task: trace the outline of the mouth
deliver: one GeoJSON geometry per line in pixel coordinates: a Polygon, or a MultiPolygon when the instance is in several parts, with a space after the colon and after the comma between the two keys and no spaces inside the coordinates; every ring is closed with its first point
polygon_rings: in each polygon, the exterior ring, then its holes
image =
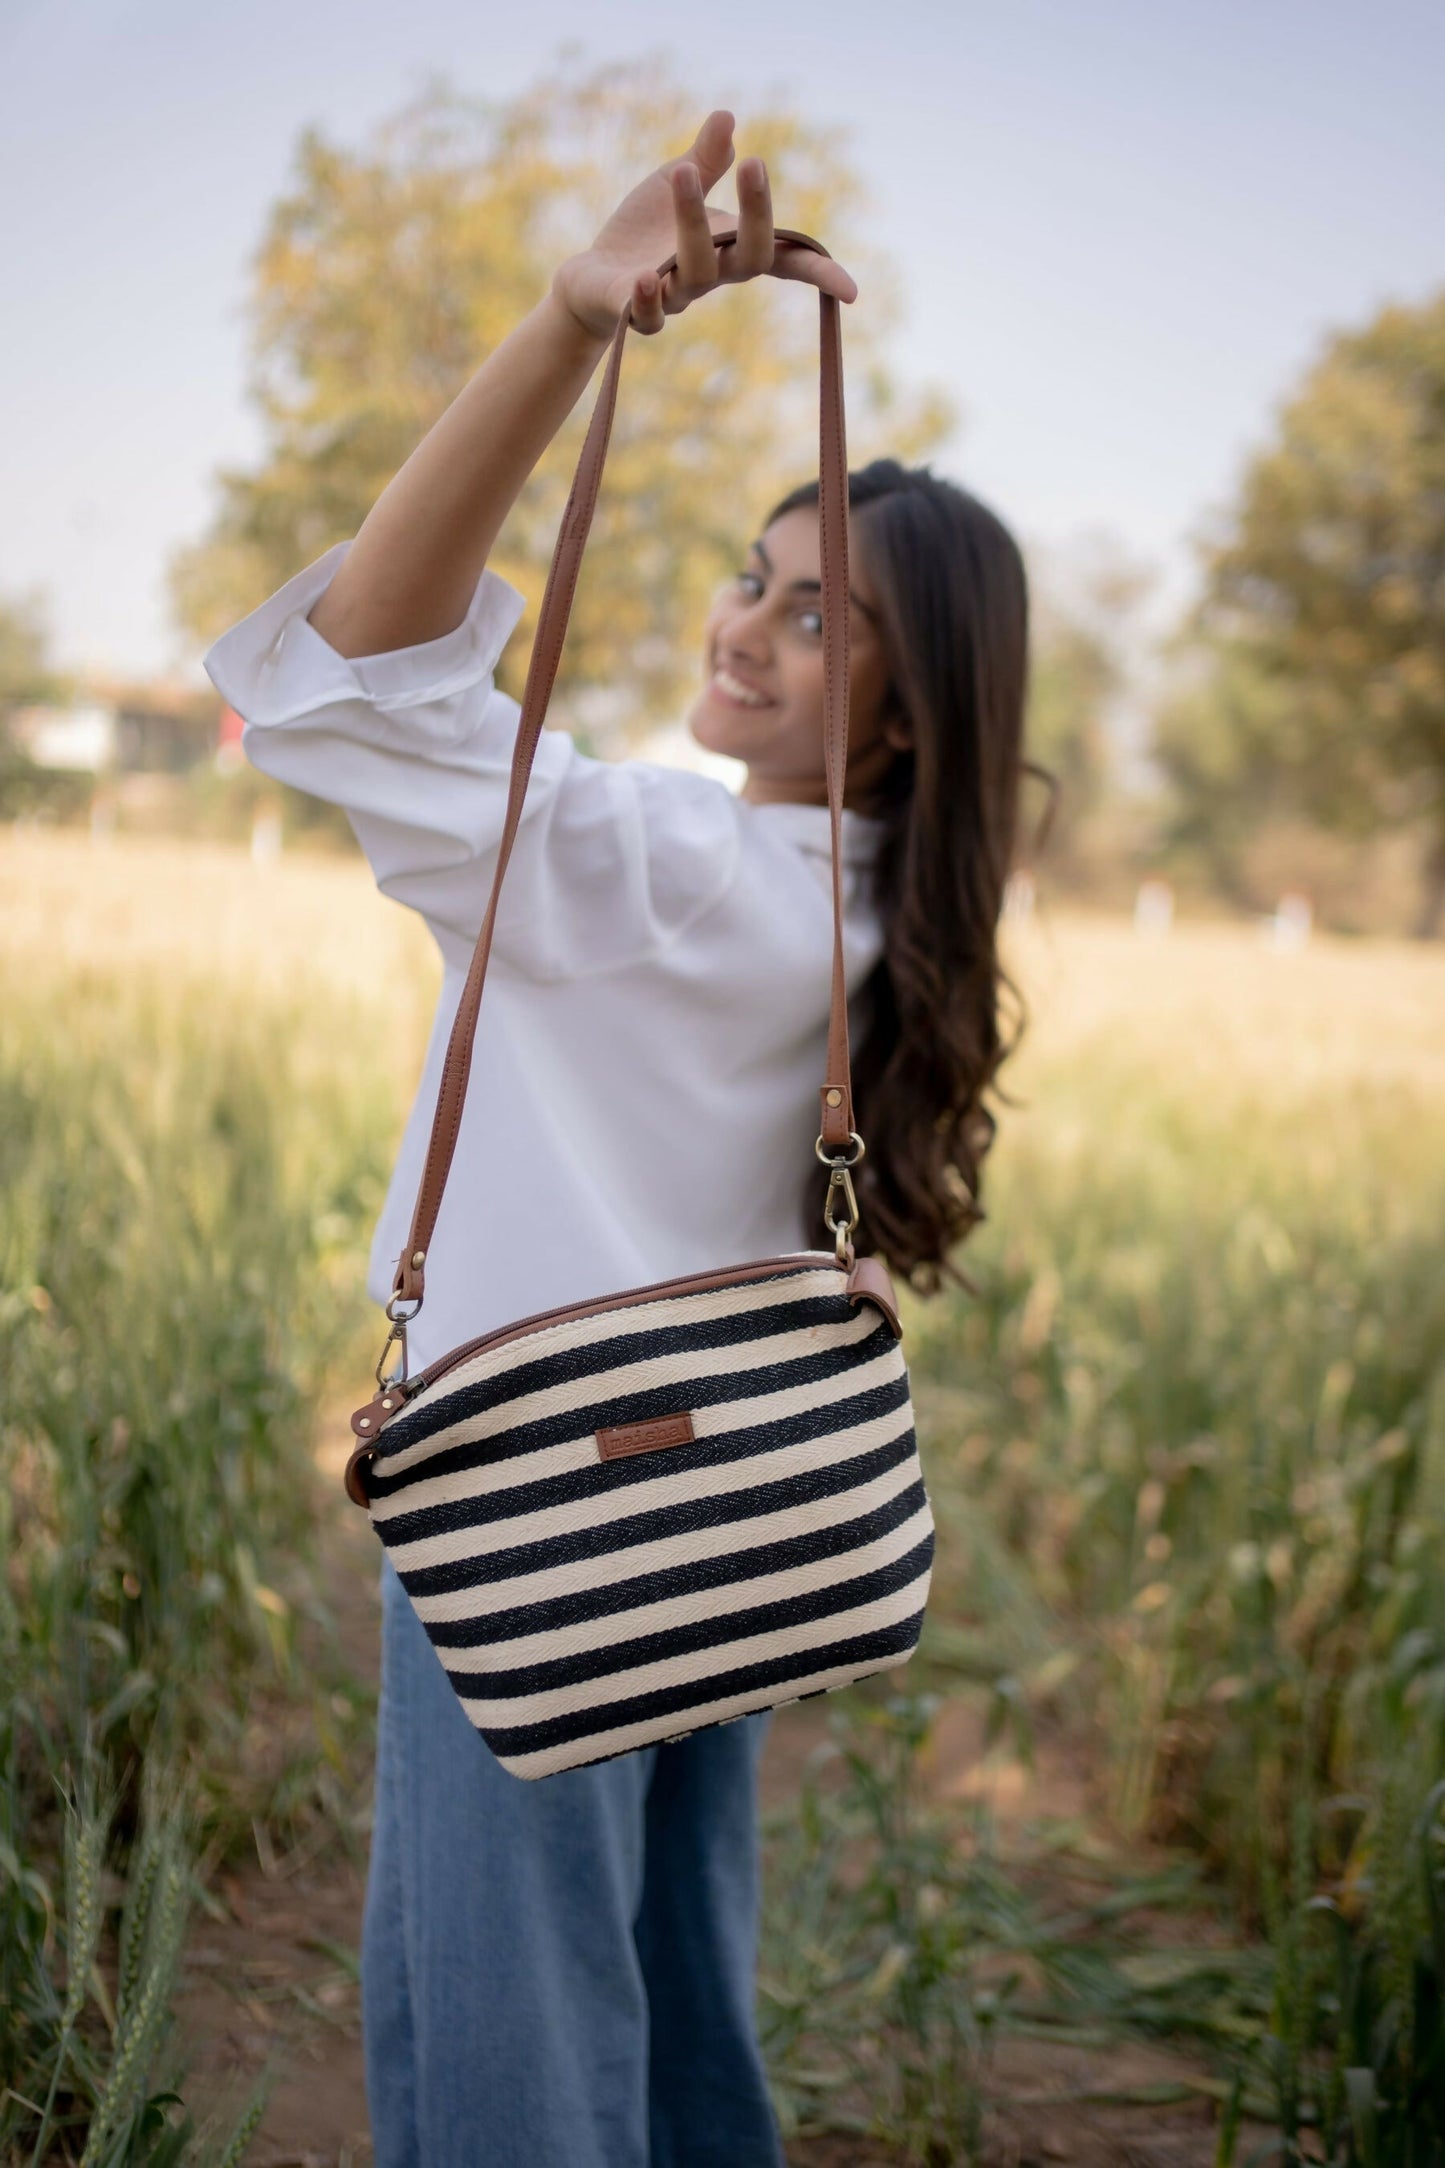
{"type": "Polygon", "coordinates": [[[758,709],[774,705],[771,699],[735,676],[725,668],[717,666],[708,682],[708,689],[726,704],[737,708],[758,709]]]}

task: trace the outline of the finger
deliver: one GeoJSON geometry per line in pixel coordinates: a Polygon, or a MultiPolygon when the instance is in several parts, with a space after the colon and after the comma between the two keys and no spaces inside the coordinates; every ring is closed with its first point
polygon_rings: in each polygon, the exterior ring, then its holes
{"type": "Polygon", "coordinates": [[[737,175],[739,210],[736,242],[726,253],[726,276],[732,279],[750,278],[768,272],[773,264],[775,241],[770,186],[762,158],[750,157],[740,164],[737,175]]]}
{"type": "Polygon", "coordinates": [[[811,283],[843,302],[855,301],[858,293],[857,283],[836,259],[821,257],[814,251],[787,242],[778,244],[772,267],[775,276],[811,283]]]}
{"type": "Polygon", "coordinates": [[[728,109],[714,109],[705,119],[685,157],[697,166],[701,179],[702,190],[706,195],[732,164],[735,154],[733,142],[734,116],[728,109]]]}
{"type": "Polygon", "coordinates": [[[665,316],[660,281],[655,271],[647,270],[638,274],[634,282],[630,308],[631,321],[634,328],[646,335],[654,335],[665,327],[665,316]]]}
{"type": "Polygon", "coordinates": [[[711,288],[718,280],[717,250],[714,245],[698,167],[684,160],[671,176],[677,231],[677,280],[686,298],[711,288]]]}

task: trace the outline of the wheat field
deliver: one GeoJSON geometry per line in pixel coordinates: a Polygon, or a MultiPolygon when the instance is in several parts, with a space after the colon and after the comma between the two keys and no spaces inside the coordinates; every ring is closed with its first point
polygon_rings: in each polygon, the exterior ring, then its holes
{"type": "MultiPolygon", "coordinates": [[[[1334,1908],[1349,1963],[1382,1999],[1377,2076],[1387,2102],[1409,2034],[1397,1993],[1423,1930],[1445,1745],[1445,949],[1323,936],[1282,951],[1251,925],[1179,921],[1164,935],[1046,902],[1002,931],[1003,957],[1028,1009],[1021,1051],[1005,1065],[981,1224],[961,1257],[974,1288],[904,1302],[920,1432],[941,1541],[918,1671],[933,1700],[904,1727],[926,1769],[935,1707],[982,1699],[1011,1754],[1050,1734],[1075,1743],[1101,1830],[1192,1857],[1276,1967],[1274,1996],[1228,2018],[1281,2125],[1344,2100],[1342,2006],[1319,1942],[1318,1907],[1334,1908]]],[[[0,1345],[6,1590],[0,1644],[13,1697],[0,1710],[6,1840],[44,1894],[9,1922],[40,1986],[23,2033],[0,2039],[13,2105],[47,2086],[25,2058],[62,2023],[51,1953],[57,1847],[44,1771],[69,1727],[98,1722],[109,1767],[180,1756],[203,1832],[334,1807],[330,1705],[299,1669],[296,1627],[316,1506],[297,1476],[316,1409],[372,1348],[362,1262],[431,1021],[440,968],[424,927],[378,893],[360,860],[292,855],[266,865],[219,846],[11,829],[0,841],[0,1345]],[[251,1777],[266,1759],[250,1704],[258,1664],[315,1711],[317,1745],[258,1797],[251,1777]]],[[[854,2009],[859,1926],[844,1882],[831,1900],[837,1989],[812,1978],[797,2009],[831,2009],[838,2043],[873,2021],[915,2024],[928,1934],[886,1960],[893,2002],[854,2009]]],[[[974,1959],[959,1930],[957,1974],[929,1972],[929,1995],[953,1995],[974,1959]]],[[[104,2059],[75,2088],[77,2126],[106,2083],[104,2059]]],[[[814,2051],[794,2024],[776,2081],[814,2051]]],[[[955,2080],[931,2048],[935,2106],[955,2080]]]]}

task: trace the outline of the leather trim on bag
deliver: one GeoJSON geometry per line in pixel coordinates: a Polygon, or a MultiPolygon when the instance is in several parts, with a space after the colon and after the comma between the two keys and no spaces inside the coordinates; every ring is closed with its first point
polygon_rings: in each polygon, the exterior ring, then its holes
{"type": "Polygon", "coordinates": [[[878,1308],[889,1324],[896,1338],[902,1339],[902,1326],[895,1293],[887,1269],[879,1259],[866,1257],[856,1260],[849,1275],[846,1291],[850,1302],[868,1301],[878,1308]]]}
{"type": "Polygon", "coordinates": [[[351,1450],[344,1473],[344,1486],[349,1499],[369,1511],[370,1501],[365,1486],[364,1471],[374,1458],[375,1448],[364,1442],[360,1442],[351,1450]]]}

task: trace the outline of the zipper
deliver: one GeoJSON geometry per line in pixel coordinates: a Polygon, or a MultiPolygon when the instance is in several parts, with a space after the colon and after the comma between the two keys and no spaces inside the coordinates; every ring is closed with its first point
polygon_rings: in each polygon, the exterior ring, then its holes
{"type": "Polygon", "coordinates": [[[482,1334],[437,1358],[412,1377],[381,1386],[372,1401],[352,1414],[351,1427],[357,1440],[345,1468],[345,1489],[355,1503],[370,1510],[362,1473],[375,1454],[384,1425],[417,1394],[478,1352],[521,1336],[552,1321],[561,1321],[633,1305],[650,1297],[682,1292],[697,1286],[725,1286],[772,1275],[782,1268],[826,1265],[846,1272],[849,1266],[832,1252],[805,1250],[754,1261],[717,1272],[702,1271],[674,1277],[573,1305],[559,1305],[482,1334]]]}
{"type": "Polygon", "coordinates": [[[673,1277],[627,1290],[624,1296],[604,1295],[579,1304],[561,1304],[484,1333],[439,1357],[409,1378],[391,1381],[382,1389],[392,1404],[392,1413],[453,1368],[487,1348],[499,1345],[549,1323],[632,1305],[650,1297],[684,1291],[696,1285],[727,1285],[754,1277],[766,1277],[781,1266],[826,1264],[843,1269],[833,1253],[822,1250],[794,1252],[717,1271],[702,1271],[673,1277]]]}

